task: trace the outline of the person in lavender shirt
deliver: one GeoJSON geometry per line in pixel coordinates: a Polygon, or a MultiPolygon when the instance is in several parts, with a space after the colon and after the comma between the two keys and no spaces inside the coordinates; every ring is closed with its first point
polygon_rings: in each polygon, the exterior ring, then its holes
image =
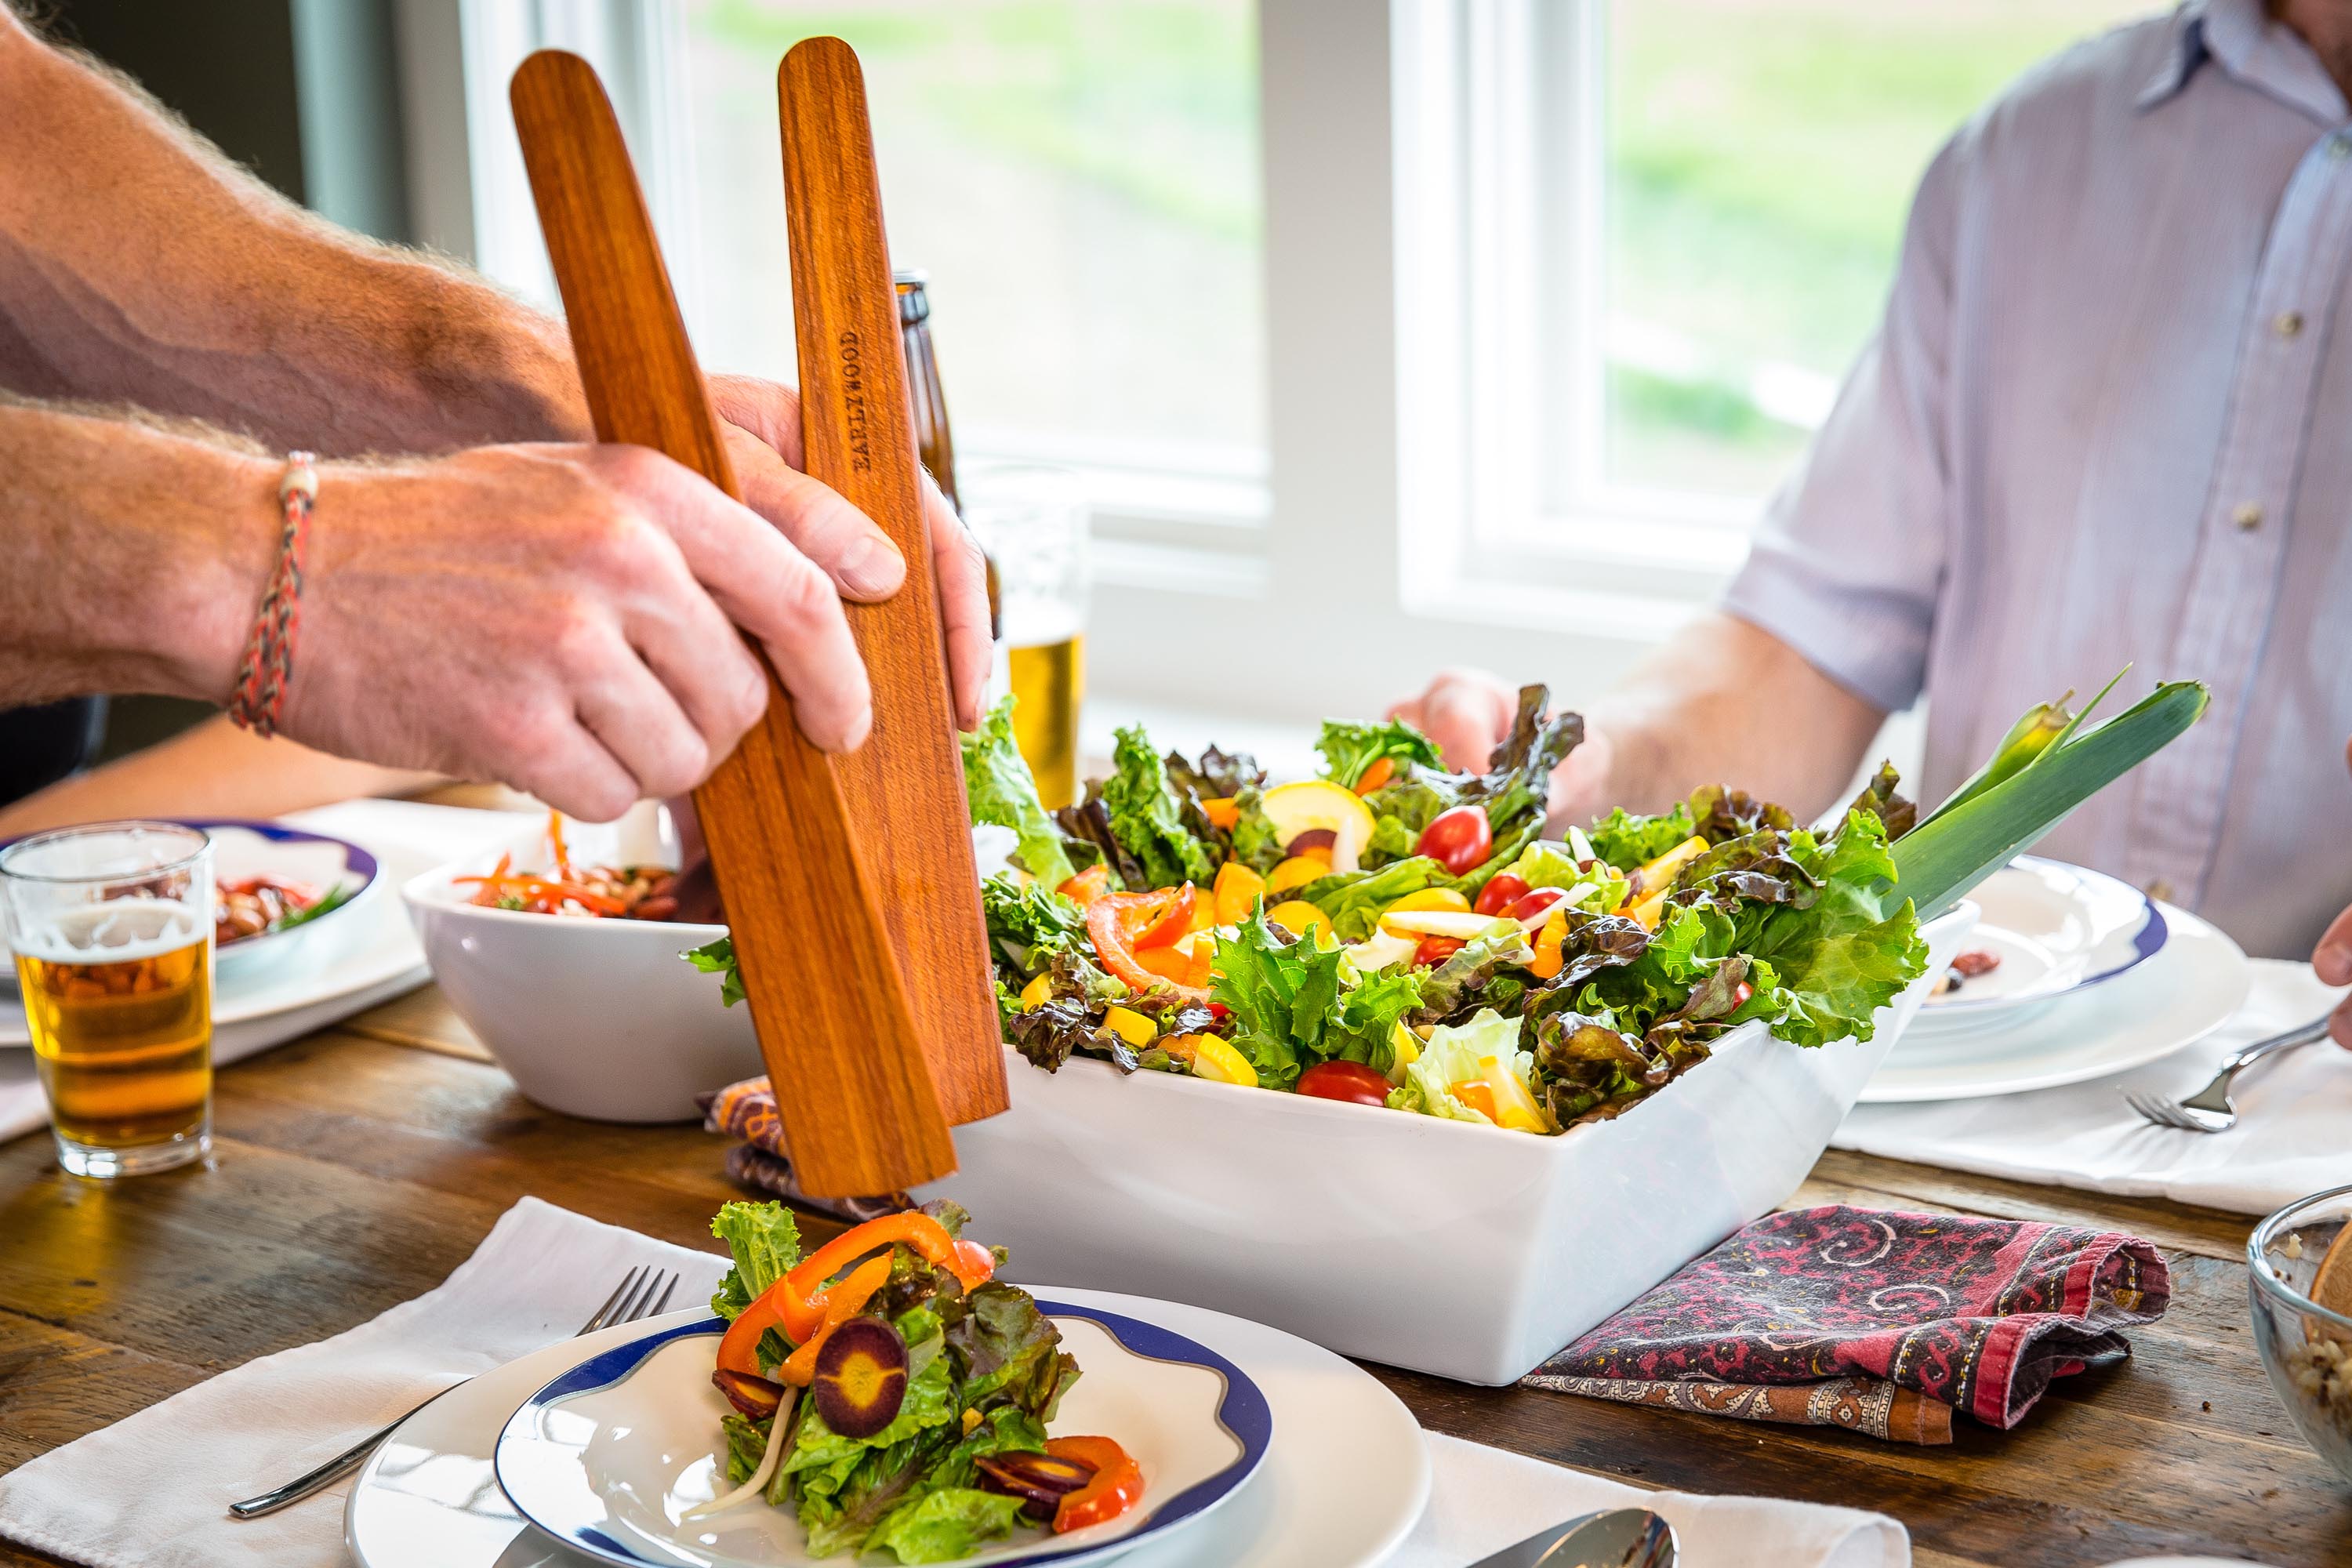
{"type": "MultiPolygon", "coordinates": [[[[2254,953],[2312,957],[2327,984],[2352,977],[2352,4],[2336,0],[2191,0],[2175,13],[2120,27],[2042,63],[1963,126],[1932,160],[1916,194],[1885,314],[1804,461],[1769,503],[1750,558],[1720,603],[1588,710],[1589,738],[1554,778],[1555,814],[1579,822],[1611,805],[1656,808],[1699,782],[1726,778],[1811,811],[1832,805],[1887,714],[1927,697],[1924,799],[1949,792],[2032,704],[2132,665],[2124,701],[2162,679],[2198,678],[2211,687],[2211,709],[2189,734],[2076,813],[2042,843],[2044,852],[2106,870],[2215,921],[2254,953]]],[[[1450,671],[1398,708],[1459,760],[1483,757],[1512,716],[1508,689],[1483,672],[1450,671]]],[[[2336,1013],[2335,1037],[2352,1047],[2352,1002],[2336,1013]]]]}

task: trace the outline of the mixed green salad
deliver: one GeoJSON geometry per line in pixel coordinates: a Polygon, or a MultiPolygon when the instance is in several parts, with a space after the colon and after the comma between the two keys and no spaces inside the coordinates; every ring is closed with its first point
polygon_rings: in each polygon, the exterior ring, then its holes
{"type": "Polygon", "coordinates": [[[934,1563],[963,1557],[1027,1521],[1063,1532],[1117,1518],[1143,1495],[1142,1472],[1112,1438],[1047,1436],[1046,1428],[1079,1369],[1029,1293],[992,1278],[1003,1254],[963,1238],[966,1213],[949,1202],[869,1220],[803,1257],[794,1217],[782,1204],[731,1202],[720,1209],[710,1226],[733,1258],[711,1307],[730,1323],[719,1342],[712,1381],[733,1408],[722,1418],[730,1491],[690,1511],[697,1518],[757,1501],[795,1510],[814,1557],[887,1552],[901,1563],[934,1563]]]}
{"type": "MultiPolygon", "coordinates": [[[[1448,772],[1431,740],[1404,722],[1324,724],[1319,777],[1276,784],[1245,753],[1160,754],[1139,727],[1118,731],[1113,770],[1068,808],[1047,811],[1014,742],[1009,696],[962,744],[971,822],[1010,829],[1016,847],[982,888],[1004,1040],[1039,1068],[1054,1072],[1074,1057],[1546,1134],[1622,1113],[1707,1057],[1716,1039],[1750,1021],[1804,1047],[1873,1037],[1874,1020],[1927,966],[1920,925],[2202,715],[2206,689],[2187,680],[2162,684],[2125,713],[2093,729],[2061,699],[2029,711],[1979,773],[1923,818],[1885,766],[1832,824],[1802,827],[1783,807],[1714,784],[1654,815],[1622,811],[1551,834],[1545,809],[1552,771],[1583,738],[1580,716],[1550,713],[1544,686],[1522,688],[1514,727],[1480,772],[1448,772]]],[[[686,956],[742,994],[730,946],[724,939],[686,956]]]]}
{"type": "Polygon", "coordinates": [[[1048,1071],[1080,1053],[1131,1068],[1176,1072],[1542,1133],[1621,1112],[1706,1057],[1712,1040],[1752,1018],[1801,1045],[1872,1035],[1872,1016],[1922,972],[1927,959],[1913,908],[1881,895],[1895,875],[1886,842],[1915,816],[1888,769],[1826,833],[1799,826],[1786,809],[1715,787],[1655,816],[1623,813],[1548,837],[1545,805],[1551,772],[1582,736],[1578,715],[1548,716],[1545,688],[1523,689],[1515,728],[1479,773],[1449,773],[1428,738],[1403,722],[1324,725],[1321,777],[1276,784],[1244,754],[1160,755],[1139,727],[1118,731],[1114,771],[1058,815],[1045,810],[1013,741],[1008,699],[964,746],[972,819],[1013,830],[1017,868],[988,878],[983,891],[1005,1039],[1048,1071]]]}

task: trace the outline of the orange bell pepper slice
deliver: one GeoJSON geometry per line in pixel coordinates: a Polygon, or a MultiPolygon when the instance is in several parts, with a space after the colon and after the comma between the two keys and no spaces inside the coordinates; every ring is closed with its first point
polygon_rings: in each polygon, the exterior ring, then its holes
{"type": "Polygon", "coordinates": [[[1157,892],[1113,894],[1099,899],[1087,910],[1088,934],[1104,968],[1136,990],[1148,991],[1157,986],[1171,989],[1181,998],[1206,1003],[1207,990],[1156,974],[1140,962],[1135,951],[1135,935],[1164,920],[1178,890],[1165,889],[1157,892]]]}
{"type": "Polygon", "coordinates": [[[1064,880],[1055,890],[1086,908],[1108,891],[1108,868],[1104,864],[1097,863],[1064,880]]]}
{"type": "Polygon", "coordinates": [[[1204,813],[1213,826],[1230,831],[1238,825],[1239,814],[1238,803],[1236,797],[1217,797],[1202,800],[1201,805],[1204,813]]]}
{"type": "MultiPolygon", "coordinates": [[[[761,1377],[755,1349],[766,1328],[777,1328],[797,1347],[804,1347],[824,1330],[835,1292],[845,1289],[864,1272],[828,1290],[824,1282],[855,1259],[880,1248],[902,1243],[932,1265],[949,1269],[968,1292],[993,1276],[993,1256],[976,1243],[958,1241],[929,1215],[911,1210],[871,1219],[833,1238],[776,1281],[738,1316],[720,1341],[717,1367],[761,1377]]],[[[884,1258],[882,1279],[887,1283],[888,1258],[884,1258]]]]}
{"type": "Polygon", "coordinates": [[[1144,1481],[1139,1464],[1115,1441],[1105,1436],[1083,1436],[1048,1438],[1045,1450],[1050,1456],[1090,1466],[1095,1475],[1080,1489],[1066,1495],[1058,1504],[1052,1527],[1055,1533],[1065,1533],[1113,1520],[1131,1508],[1144,1494],[1144,1481]]]}
{"type": "Polygon", "coordinates": [[[794,1387],[806,1387],[813,1382],[817,1357],[835,1329],[862,1310],[873,1296],[889,1282],[893,1260],[887,1255],[869,1259],[824,1293],[823,1321],[816,1331],[797,1346],[780,1369],[777,1379],[794,1387]]]}
{"type": "Polygon", "coordinates": [[[1393,775],[1394,766],[1392,759],[1383,755],[1374,761],[1352,787],[1352,791],[1360,797],[1368,795],[1384,786],[1393,775]]]}
{"type": "Polygon", "coordinates": [[[1139,950],[1165,946],[1174,942],[1192,931],[1200,894],[1194,884],[1188,882],[1174,891],[1166,911],[1133,938],[1133,946],[1139,950]]]}

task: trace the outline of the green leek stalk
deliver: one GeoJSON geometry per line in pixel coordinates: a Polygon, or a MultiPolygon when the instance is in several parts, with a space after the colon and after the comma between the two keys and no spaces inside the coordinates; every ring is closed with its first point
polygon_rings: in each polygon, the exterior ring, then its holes
{"type": "Polygon", "coordinates": [[[1948,910],[1981,879],[2032,846],[2085,800],[2185,732],[2205,710],[2210,693],[2200,681],[2167,682],[2128,710],[2094,730],[2082,729],[2100,699],[2096,698],[2076,717],[2065,714],[2063,703],[2041,705],[2022,718],[1983,769],[1890,848],[1898,874],[1895,890],[1912,900],[1922,921],[1948,910]]]}

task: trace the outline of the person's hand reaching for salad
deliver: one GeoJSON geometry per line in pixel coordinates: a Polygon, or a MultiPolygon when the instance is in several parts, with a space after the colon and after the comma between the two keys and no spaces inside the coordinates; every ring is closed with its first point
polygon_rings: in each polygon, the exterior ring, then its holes
{"type": "MultiPolygon", "coordinates": [[[[2348,907],[2333,920],[2315,946],[2312,960],[2317,977],[2325,984],[2334,986],[2352,985],[2352,907],[2348,907]]],[[[2352,1050],[2352,997],[2348,997],[2336,1008],[2331,1020],[2331,1034],[2337,1044],[2352,1050]]],[[[2352,766],[2352,742],[2347,742],[2347,766],[2352,766]]]]}
{"type": "MultiPolygon", "coordinates": [[[[1453,668],[1438,673],[1421,694],[1392,705],[1384,717],[1408,722],[1437,742],[1448,768],[1474,773],[1486,768],[1492,749],[1512,732],[1517,704],[1517,689],[1486,670],[1453,668]]],[[[1607,734],[1595,727],[1588,714],[1581,744],[1572,750],[1553,774],[1548,810],[1559,820],[1583,822],[1610,803],[1602,798],[1612,752],[1607,734]]]]}

